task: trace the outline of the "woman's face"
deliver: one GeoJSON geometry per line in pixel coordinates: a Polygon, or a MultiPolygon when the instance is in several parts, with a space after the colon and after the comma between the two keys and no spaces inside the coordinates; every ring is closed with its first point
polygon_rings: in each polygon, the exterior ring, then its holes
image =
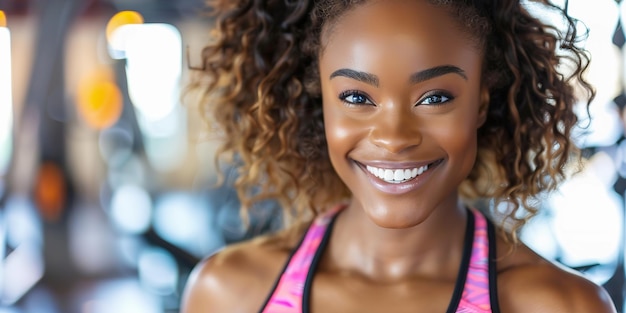
{"type": "Polygon", "coordinates": [[[487,93],[481,89],[482,53],[472,39],[443,7],[435,7],[425,1],[388,0],[372,2],[359,6],[340,17],[322,36],[323,49],[320,58],[320,69],[325,127],[329,153],[334,169],[353,194],[353,205],[361,206],[373,221],[383,227],[400,228],[416,225],[438,208],[452,209],[457,207],[457,187],[467,176],[474,165],[477,148],[477,129],[484,121],[486,114],[487,93]]]}

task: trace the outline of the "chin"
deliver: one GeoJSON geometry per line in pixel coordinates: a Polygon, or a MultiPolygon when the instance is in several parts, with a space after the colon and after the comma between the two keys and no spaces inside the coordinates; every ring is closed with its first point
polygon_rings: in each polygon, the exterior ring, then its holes
{"type": "Polygon", "coordinates": [[[391,229],[404,229],[414,227],[421,224],[427,219],[431,212],[431,211],[415,206],[414,204],[410,206],[388,205],[377,207],[372,207],[364,206],[365,213],[370,220],[379,227],[391,229]]]}

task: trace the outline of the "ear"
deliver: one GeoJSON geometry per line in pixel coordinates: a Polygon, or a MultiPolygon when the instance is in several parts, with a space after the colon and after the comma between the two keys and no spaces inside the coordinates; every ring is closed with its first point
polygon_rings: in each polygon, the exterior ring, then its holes
{"type": "Polygon", "coordinates": [[[479,108],[477,124],[477,128],[480,128],[486,121],[488,114],[489,105],[490,101],[490,91],[488,87],[484,84],[481,86],[480,97],[480,104],[479,108]]]}

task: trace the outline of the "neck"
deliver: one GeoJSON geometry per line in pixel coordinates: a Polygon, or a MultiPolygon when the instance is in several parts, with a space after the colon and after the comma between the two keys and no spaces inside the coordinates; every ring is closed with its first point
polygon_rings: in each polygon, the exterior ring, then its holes
{"type": "Polygon", "coordinates": [[[328,250],[328,256],[325,263],[328,269],[351,273],[363,276],[370,280],[391,282],[418,276],[426,277],[431,276],[453,280],[456,276],[462,255],[467,215],[466,209],[455,200],[438,207],[419,224],[404,229],[391,229],[378,226],[368,217],[359,205],[351,205],[338,216],[328,250]]]}

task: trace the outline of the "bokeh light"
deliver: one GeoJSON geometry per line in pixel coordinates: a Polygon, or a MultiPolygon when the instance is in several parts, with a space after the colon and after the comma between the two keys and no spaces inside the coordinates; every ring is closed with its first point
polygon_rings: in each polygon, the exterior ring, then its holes
{"type": "Polygon", "coordinates": [[[111,201],[110,210],[110,215],[115,226],[123,232],[134,234],[139,234],[145,232],[150,227],[152,212],[152,201],[147,191],[137,185],[127,184],[119,187],[114,193],[111,201]]]}
{"type": "Polygon", "coordinates": [[[145,21],[143,17],[140,13],[133,11],[122,11],[117,13],[108,21],[105,33],[109,48],[112,57],[118,59],[123,57],[123,53],[127,38],[126,38],[123,28],[127,25],[137,24],[141,24],[145,21]]]}
{"type": "Polygon", "coordinates": [[[102,158],[111,168],[119,168],[126,162],[127,162],[133,153],[133,146],[135,143],[134,135],[130,127],[122,127],[122,125],[116,125],[100,132],[99,141],[99,147],[102,158]]]}
{"type": "Polygon", "coordinates": [[[88,125],[96,129],[101,129],[109,127],[115,123],[120,118],[123,107],[123,98],[119,88],[113,80],[113,74],[108,68],[100,68],[92,73],[89,77],[86,77],[81,80],[78,86],[77,98],[78,110],[81,116],[88,125]]]}
{"type": "Polygon", "coordinates": [[[60,167],[56,164],[51,162],[45,162],[40,166],[37,178],[36,180],[34,192],[37,205],[43,218],[48,221],[51,222],[57,221],[61,214],[66,203],[66,188],[67,188],[64,174],[60,167]]]}
{"type": "Polygon", "coordinates": [[[68,245],[70,258],[78,270],[82,273],[90,275],[101,275],[118,269],[118,248],[116,244],[116,234],[111,224],[102,222],[107,219],[105,212],[100,208],[93,205],[81,204],[77,210],[72,210],[68,220],[68,245]]]}
{"type": "Polygon", "coordinates": [[[5,284],[1,290],[0,299],[3,304],[9,305],[14,303],[21,299],[27,291],[31,289],[43,276],[44,272],[44,264],[39,245],[31,243],[22,243],[11,252],[9,254],[2,264],[3,277],[6,282],[12,282],[9,284],[5,284]]]}
{"type": "Polygon", "coordinates": [[[107,177],[108,183],[113,189],[126,184],[131,184],[143,186],[147,183],[147,167],[137,155],[132,155],[123,162],[116,162],[116,167],[109,167],[107,177]]]}
{"type": "MultiPolygon", "coordinates": [[[[8,169],[12,152],[13,107],[12,92],[12,88],[11,39],[10,32],[8,28],[1,26],[6,25],[6,20],[2,11],[0,11],[0,177],[2,177],[8,169]]],[[[2,194],[1,189],[0,194],[2,194]]]]}
{"type": "Polygon", "coordinates": [[[29,198],[22,196],[12,196],[7,199],[4,207],[4,211],[0,210],[0,303],[13,303],[19,300],[27,292],[33,289],[43,274],[44,262],[40,251],[43,241],[43,237],[40,220],[36,211],[29,198]]]}
{"type": "Polygon", "coordinates": [[[6,15],[3,10],[0,10],[0,27],[6,27],[7,25],[6,15]]]}
{"type": "Polygon", "coordinates": [[[139,312],[144,313],[163,313],[161,302],[157,296],[146,291],[137,279],[127,278],[122,278],[103,282],[94,289],[86,290],[84,296],[87,300],[83,302],[80,312],[91,313],[135,313],[139,312]]]}
{"type": "Polygon", "coordinates": [[[132,24],[143,24],[144,20],[143,16],[139,13],[135,11],[122,11],[117,13],[111,18],[107,24],[106,29],[106,35],[108,40],[112,39],[113,32],[122,26],[132,24]]]}
{"type": "Polygon", "coordinates": [[[155,231],[164,239],[186,250],[195,255],[200,256],[204,255],[223,245],[222,238],[216,234],[216,227],[206,227],[213,224],[215,218],[206,209],[204,202],[196,195],[179,192],[172,192],[161,196],[155,200],[154,227],[155,231]]]}
{"type": "Polygon", "coordinates": [[[120,254],[121,260],[124,266],[134,269],[136,269],[138,266],[139,259],[142,251],[147,247],[148,243],[139,236],[137,236],[130,234],[121,234],[117,240],[117,244],[120,254]]]}
{"type": "Polygon", "coordinates": [[[150,290],[155,294],[166,295],[175,293],[178,279],[178,266],[175,260],[169,252],[161,248],[151,247],[144,250],[139,257],[138,270],[140,281],[150,290]]]}
{"type": "Polygon", "coordinates": [[[152,24],[132,25],[125,26],[128,35],[125,48],[126,62],[126,72],[128,83],[128,91],[132,102],[139,114],[150,121],[157,121],[169,115],[180,102],[179,96],[180,80],[182,68],[182,39],[179,31],[173,25],[153,23],[152,24]]]}
{"type": "Polygon", "coordinates": [[[176,27],[170,24],[151,23],[145,24],[125,25],[119,30],[124,37],[123,55],[126,59],[126,73],[129,97],[135,109],[137,121],[144,140],[148,160],[154,169],[161,172],[173,170],[183,162],[187,151],[187,117],[180,104],[180,81],[182,70],[182,36],[176,27]]]}
{"type": "Polygon", "coordinates": [[[8,198],[4,207],[4,219],[6,223],[5,236],[6,234],[6,243],[11,247],[15,247],[27,242],[41,244],[43,243],[43,233],[41,229],[42,224],[37,211],[32,202],[27,197],[21,196],[13,196],[8,198]]]}

